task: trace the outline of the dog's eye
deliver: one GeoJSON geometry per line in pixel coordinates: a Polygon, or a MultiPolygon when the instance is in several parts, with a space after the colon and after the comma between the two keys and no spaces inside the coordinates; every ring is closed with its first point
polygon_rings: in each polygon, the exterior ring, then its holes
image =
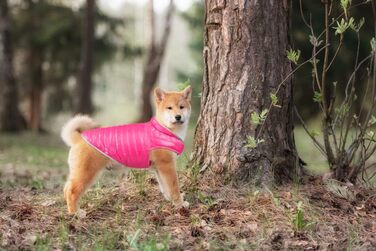
{"type": "Polygon", "coordinates": [[[180,106],[180,109],[184,109],[184,106],[180,106]]]}
{"type": "Polygon", "coordinates": [[[170,106],[166,108],[169,110],[172,110],[172,107],[170,106]]]}

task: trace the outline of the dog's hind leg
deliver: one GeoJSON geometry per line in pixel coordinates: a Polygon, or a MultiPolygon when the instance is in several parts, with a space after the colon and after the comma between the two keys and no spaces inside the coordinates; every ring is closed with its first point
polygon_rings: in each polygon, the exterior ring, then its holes
{"type": "Polygon", "coordinates": [[[78,208],[78,202],[80,197],[91,184],[95,179],[95,178],[100,172],[109,162],[108,158],[104,156],[89,146],[85,143],[83,143],[74,148],[73,150],[69,153],[75,155],[71,158],[75,160],[71,162],[69,177],[64,189],[64,195],[67,203],[68,211],[71,214],[76,212],[78,208]]]}

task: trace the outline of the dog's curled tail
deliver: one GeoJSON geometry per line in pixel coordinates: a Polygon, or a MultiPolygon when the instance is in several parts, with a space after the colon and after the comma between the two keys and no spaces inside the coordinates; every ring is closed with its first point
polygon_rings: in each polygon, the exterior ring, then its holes
{"type": "Polygon", "coordinates": [[[61,137],[66,144],[71,147],[73,145],[81,139],[81,132],[85,131],[86,130],[98,127],[98,126],[89,116],[85,115],[76,115],[76,116],[69,120],[63,127],[61,133],[61,137]]]}

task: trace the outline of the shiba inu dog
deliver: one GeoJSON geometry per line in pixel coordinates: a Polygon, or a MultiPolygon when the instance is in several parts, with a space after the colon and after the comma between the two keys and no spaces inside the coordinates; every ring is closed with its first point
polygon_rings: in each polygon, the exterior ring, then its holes
{"type": "Polygon", "coordinates": [[[156,115],[149,122],[144,123],[101,128],[89,117],[84,115],[77,115],[65,124],[61,133],[62,140],[70,147],[68,160],[69,168],[69,176],[64,188],[64,195],[68,209],[68,213],[72,214],[77,211],[79,198],[96,178],[102,169],[117,162],[135,168],[150,168],[154,170],[162,193],[166,199],[171,201],[177,207],[189,207],[188,202],[184,201],[179,189],[176,167],[176,153],[180,154],[183,150],[183,143],[186,133],[191,110],[190,102],[192,90],[190,86],[179,92],[165,92],[157,87],[154,92],[156,107],[156,115]]]}

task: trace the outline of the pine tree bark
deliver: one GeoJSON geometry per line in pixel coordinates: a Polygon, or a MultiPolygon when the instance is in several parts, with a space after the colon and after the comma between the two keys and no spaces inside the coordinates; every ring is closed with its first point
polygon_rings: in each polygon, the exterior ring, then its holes
{"type": "Polygon", "coordinates": [[[145,64],[143,73],[142,88],[142,102],[140,112],[139,111],[140,116],[137,122],[144,122],[149,120],[153,115],[153,109],[151,101],[151,94],[154,88],[158,78],[161,66],[167,45],[167,44],[171,29],[171,24],[172,16],[174,11],[174,7],[173,0],[171,0],[167,11],[162,38],[159,44],[156,41],[156,36],[155,17],[154,13],[153,0],[149,0],[149,10],[148,17],[149,15],[150,34],[147,51],[147,56],[145,64]]]}
{"type": "Polygon", "coordinates": [[[193,154],[191,160],[192,165],[200,165],[203,171],[208,168],[224,177],[237,181],[245,181],[257,184],[269,185],[275,182],[290,181],[296,174],[297,157],[293,134],[292,103],[292,87],[291,80],[286,81],[281,87],[278,94],[280,108],[273,107],[270,112],[261,132],[261,125],[251,124],[251,112],[260,112],[271,105],[270,94],[276,92],[278,86],[291,71],[291,66],[286,57],[286,51],[289,47],[289,0],[253,1],[206,0],[205,5],[204,60],[205,65],[201,103],[201,109],[195,134],[193,154]],[[257,133],[265,141],[253,149],[245,147],[248,136],[256,137],[257,133]]]}
{"type": "Polygon", "coordinates": [[[18,107],[18,100],[19,102],[17,84],[14,76],[13,59],[13,51],[11,35],[11,21],[9,15],[9,8],[7,0],[2,0],[0,3],[0,26],[1,48],[0,57],[1,55],[0,64],[0,130],[5,131],[10,131],[12,132],[19,131],[26,128],[26,123],[18,107]]]}
{"type": "Polygon", "coordinates": [[[77,104],[76,111],[77,113],[90,114],[93,112],[92,94],[93,85],[92,81],[93,61],[94,46],[95,18],[95,0],[86,0],[86,12],[83,31],[82,53],[80,66],[80,70],[77,88],[77,104]]]}

